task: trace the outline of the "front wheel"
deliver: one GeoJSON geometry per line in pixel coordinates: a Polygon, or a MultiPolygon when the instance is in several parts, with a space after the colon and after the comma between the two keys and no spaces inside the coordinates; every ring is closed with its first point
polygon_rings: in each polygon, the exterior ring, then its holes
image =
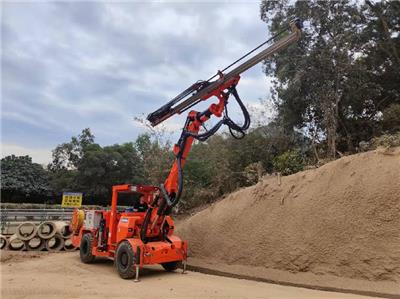
{"type": "Polygon", "coordinates": [[[91,263],[94,261],[95,257],[92,253],[93,243],[93,237],[91,233],[85,233],[82,238],[80,244],[80,258],[83,263],[91,263]]]}
{"type": "Polygon", "coordinates": [[[175,271],[180,266],[182,262],[180,261],[172,261],[174,262],[169,262],[163,263],[161,264],[164,269],[169,272],[175,271]]]}
{"type": "Polygon", "coordinates": [[[119,244],[119,245],[116,252],[115,261],[115,265],[119,274],[121,278],[125,279],[129,279],[135,276],[135,271],[134,266],[136,262],[136,259],[131,245],[128,241],[124,241],[119,244]]]}

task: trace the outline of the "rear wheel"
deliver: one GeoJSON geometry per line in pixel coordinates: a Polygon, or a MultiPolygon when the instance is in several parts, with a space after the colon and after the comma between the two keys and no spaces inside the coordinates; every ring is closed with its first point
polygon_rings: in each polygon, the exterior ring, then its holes
{"type": "Polygon", "coordinates": [[[127,279],[131,278],[135,276],[135,271],[134,266],[136,262],[135,254],[134,253],[131,245],[128,241],[124,241],[119,244],[119,245],[116,252],[115,259],[115,265],[119,274],[121,278],[126,279],[127,279]]]}
{"type": "Polygon", "coordinates": [[[180,266],[182,262],[180,261],[175,261],[171,262],[163,263],[161,264],[164,269],[169,272],[175,271],[180,266]]]}
{"type": "Polygon", "coordinates": [[[92,253],[93,243],[93,237],[91,233],[87,233],[83,235],[83,236],[80,243],[80,258],[83,263],[91,263],[94,261],[95,257],[92,253]]]}

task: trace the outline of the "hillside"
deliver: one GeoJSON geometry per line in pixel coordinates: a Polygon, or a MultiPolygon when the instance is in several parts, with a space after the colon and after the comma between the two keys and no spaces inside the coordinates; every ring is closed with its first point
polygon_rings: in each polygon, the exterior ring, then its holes
{"type": "Polygon", "coordinates": [[[344,157],[316,169],[305,171],[282,178],[280,184],[276,177],[269,177],[255,185],[235,192],[210,207],[179,223],[178,233],[189,241],[190,257],[201,265],[207,263],[215,267],[219,265],[242,266],[284,271],[291,274],[298,273],[307,273],[378,282],[386,281],[399,285],[400,276],[400,148],[389,150],[380,150],[344,157]]]}

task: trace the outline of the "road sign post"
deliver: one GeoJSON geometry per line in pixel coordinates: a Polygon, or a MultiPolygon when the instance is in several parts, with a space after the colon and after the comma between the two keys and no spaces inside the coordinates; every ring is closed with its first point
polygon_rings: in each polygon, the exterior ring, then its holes
{"type": "Polygon", "coordinates": [[[81,207],[82,203],[82,193],[76,192],[63,192],[62,201],[62,207],[81,207]]]}

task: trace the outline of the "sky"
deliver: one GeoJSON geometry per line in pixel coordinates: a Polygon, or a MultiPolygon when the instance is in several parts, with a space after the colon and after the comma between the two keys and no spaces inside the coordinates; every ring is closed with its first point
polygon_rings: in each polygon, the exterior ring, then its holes
{"type": "MultiPolygon", "coordinates": [[[[269,37],[266,25],[259,18],[259,1],[229,2],[225,1],[171,2],[44,2],[1,2],[1,147],[2,157],[11,154],[32,156],[34,162],[45,164],[51,162],[51,150],[61,143],[67,142],[88,126],[96,137],[95,141],[103,146],[132,141],[147,129],[133,119],[154,111],[193,83],[201,79],[205,80],[269,37]]],[[[261,63],[243,74],[238,87],[239,94],[249,108],[256,113],[261,109],[260,99],[269,98],[270,80],[263,74],[261,63]]],[[[184,116],[170,118],[163,126],[176,137],[183,126],[184,116]]]]}

